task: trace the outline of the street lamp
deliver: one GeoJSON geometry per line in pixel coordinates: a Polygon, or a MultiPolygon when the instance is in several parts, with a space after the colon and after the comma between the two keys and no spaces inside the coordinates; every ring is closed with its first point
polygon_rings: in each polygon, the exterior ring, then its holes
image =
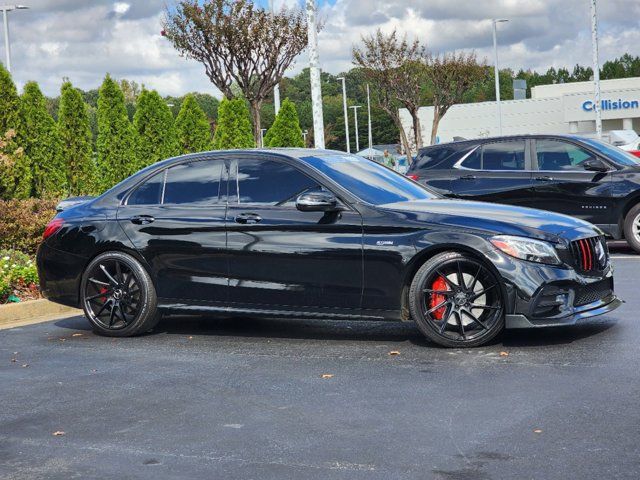
{"type": "Polygon", "coordinates": [[[370,87],[368,83],[366,87],[367,93],[367,99],[368,121],[368,148],[370,149],[370,153],[371,155],[372,143],[373,143],[372,136],[372,123],[371,114],[370,91],[370,87]]]}
{"type": "Polygon", "coordinates": [[[596,131],[598,138],[602,137],[601,95],[600,88],[599,56],[598,49],[597,17],[597,4],[596,0],[592,0],[591,5],[592,27],[592,44],[594,89],[595,97],[594,108],[596,116],[596,131]]]}
{"type": "Polygon", "coordinates": [[[6,58],[6,66],[8,71],[11,72],[11,62],[9,34],[8,19],[7,13],[13,10],[26,9],[30,8],[28,6],[20,5],[0,5],[0,9],[3,13],[4,31],[5,48],[6,58]]]}
{"type": "Polygon", "coordinates": [[[269,129],[263,128],[262,128],[260,132],[261,148],[263,148],[265,147],[264,142],[264,133],[269,129]]]}
{"type": "Polygon", "coordinates": [[[306,148],[307,144],[308,129],[307,131],[306,128],[303,132],[303,140],[305,148],[306,148]]]}
{"type": "Polygon", "coordinates": [[[355,129],[355,137],[356,153],[360,151],[359,142],[358,120],[358,116],[357,109],[362,107],[358,105],[359,106],[353,106],[349,107],[352,108],[354,112],[354,117],[355,125],[354,123],[355,129]]]}
{"type": "Polygon", "coordinates": [[[344,115],[345,127],[346,143],[346,147],[347,153],[350,153],[350,143],[349,134],[348,115],[347,100],[346,89],[346,81],[345,77],[339,77],[336,79],[342,82],[343,96],[343,105],[344,115]]]}
{"type": "Polygon", "coordinates": [[[498,126],[499,135],[502,135],[502,127],[501,108],[500,91],[499,70],[498,61],[497,38],[497,24],[500,23],[508,22],[508,19],[492,19],[493,29],[493,34],[494,56],[495,61],[494,70],[495,79],[496,99],[497,112],[498,126]]]}
{"type": "Polygon", "coordinates": [[[319,61],[317,35],[317,22],[316,5],[315,0],[306,0],[307,27],[309,56],[310,77],[313,121],[314,137],[315,148],[320,149],[325,149],[321,81],[321,77],[319,65],[319,61]]]}

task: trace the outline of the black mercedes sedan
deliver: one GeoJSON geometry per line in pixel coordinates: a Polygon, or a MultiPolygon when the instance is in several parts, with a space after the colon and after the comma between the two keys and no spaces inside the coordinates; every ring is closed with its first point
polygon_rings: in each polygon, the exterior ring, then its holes
{"type": "Polygon", "coordinates": [[[97,333],[113,336],[129,336],[152,330],[163,312],[209,314],[238,317],[257,316],[330,319],[415,321],[422,332],[435,343],[451,347],[469,347],[487,343],[507,327],[525,328],[566,325],[613,310],[621,303],[614,294],[612,269],[602,231],[589,223],[566,216],[526,208],[448,199],[377,163],[341,152],[287,149],[211,152],[177,157],[153,165],[128,178],[98,198],[69,201],[47,227],[36,259],[44,296],[65,305],[80,306],[97,333]]]}
{"type": "Polygon", "coordinates": [[[571,135],[523,135],[525,136],[486,138],[436,145],[422,149],[407,175],[449,197],[493,202],[538,208],[574,216],[596,224],[610,238],[627,240],[631,247],[640,253],[640,159],[618,148],[597,140],[571,135]]]}

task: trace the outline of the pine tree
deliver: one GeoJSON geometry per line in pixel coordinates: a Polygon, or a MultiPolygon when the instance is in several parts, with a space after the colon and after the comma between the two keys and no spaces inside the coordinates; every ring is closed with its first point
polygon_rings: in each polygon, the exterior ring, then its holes
{"type": "Polygon", "coordinates": [[[304,147],[304,142],[297,112],[294,104],[287,97],[282,103],[281,107],[272,126],[268,131],[265,137],[265,146],[272,147],[304,147]]]}
{"type": "Polygon", "coordinates": [[[135,150],[134,131],[128,117],[123,94],[117,82],[107,75],[99,91],[97,116],[98,126],[97,149],[97,176],[100,183],[101,189],[105,190],[139,170],[135,150]]]}
{"type": "Polygon", "coordinates": [[[223,98],[218,110],[218,124],[213,139],[214,148],[219,150],[251,148],[255,147],[249,113],[248,109],[244,100],[240,99],[229,100],[223,98]]]}
{"type": "Polygon", "coordinates": [[[32,183],[32,192],[35,197],[42,198],[60,197],[68,191],[65,164],[62,158],[61,142],[56,123],[48,112],[45,98],[36,82],[29,82],[25,84],[20,106],[23,144],[25,152],[31,161],[32,183]]]}
{"type": "Polygon", "coordinates": [[[95,192],[95,166],[92,159],[93,154],[92,139],[89,117],[88,108],[83,99],[81,92],[69,82],[64,82],[61,88],[60,104],[58,114],[58,127],[62,145],[63,157],[66,164],[67,181],[71,195],[83,195],[95,192]]]}
{"type": "Polygon", "coordinates": [[[4,199],[17,198],[28,198],[31,194],[32,186],[30,161],[21,144],[21,139],[24,138],[20,118],[20,100],[14,83],[9,72],[0,63],[0,139],[0,156],[3,160],[0,164],[0,197],[4,199]]]}
{"type": "Polygon", "coordinates": [[[136,133],[136,155],[142,167],[152,164],[158,161],[178,154],[178,143],[174,126],[174,121],[172,113],[169,107],[164,101],[157,91],[143,90],[138,97],[134,119],[134,129],[136,133]]]}
{"type": "Polygon", "coordinates": [[[207,117],[203,109],[201,108],[192,94],[188,94],[184,99],[179,113],[176,119],[175,125],[179,144],[180,152],[184,154],[209,150],[212,146],[210,125],[207,117]]]}

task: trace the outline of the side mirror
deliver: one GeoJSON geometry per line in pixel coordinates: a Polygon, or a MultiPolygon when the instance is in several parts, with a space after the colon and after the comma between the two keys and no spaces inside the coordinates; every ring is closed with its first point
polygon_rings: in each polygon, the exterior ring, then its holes
{"type": "Polygon", "coordinates": [[[599,172],[606,172],[611,169],[601,160],[596,158],[591,159],[585,160],[582,164],[584,169],[588,171],[599,172]]]}
{"type": "Polygon", "coordinates": [[[299,196],[296,201],[296,207],[299,211],[308,212],[329,212],[338,210],[338,200],[333,193],[322,191],[305,193],[299,196]]]}

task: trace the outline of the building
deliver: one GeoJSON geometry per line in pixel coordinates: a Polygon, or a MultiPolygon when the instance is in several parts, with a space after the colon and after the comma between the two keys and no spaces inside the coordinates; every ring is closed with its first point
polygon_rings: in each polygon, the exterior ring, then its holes
{"type": "MultiPolygon", "coordinates": [[[[546,133],[595,133],[594,90],[593,82],[568,83],[538,86],[532,88],[532,98],[520,100],[505,100],[501,101],[503,135],[546,133]]],[[[640,77],[601,81],[601,107],[604,131],[615,130],[631,130],[640,131],[640,77]]],[[[499,135],[496,102],[482,102],[478,103],[453,105],[440,122],[437,141],[441,143],[451,141],[456,137],[475,138],[499,135]]],[[[433,107],[422,107],[419,112],[424,143],[429,144],[433,115],[433,107]]],[[[411,138],[412,124],[409,112],[402,108],[400,113],[405,130],[411,138]]]]}

